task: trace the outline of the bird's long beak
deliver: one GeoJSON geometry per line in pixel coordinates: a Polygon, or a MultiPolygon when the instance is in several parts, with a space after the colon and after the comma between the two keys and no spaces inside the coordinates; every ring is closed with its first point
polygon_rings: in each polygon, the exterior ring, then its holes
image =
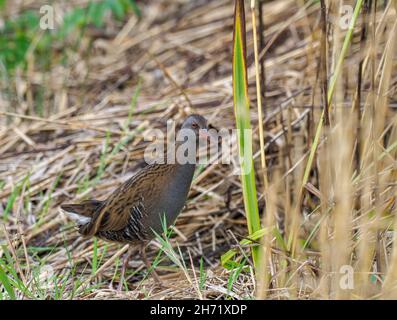
{"type": "Polygon", "coordinates": [[[199,138],[202,139],[209,139],[210,137],[209,131],[206,129],[200,129],[199,132],[199,138]]]}

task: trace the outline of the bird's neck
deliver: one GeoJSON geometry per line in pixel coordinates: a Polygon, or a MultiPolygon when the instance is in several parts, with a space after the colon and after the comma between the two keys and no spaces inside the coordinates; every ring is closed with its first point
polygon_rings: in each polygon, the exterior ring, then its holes
{"type": "Polygon", "coordinates": [[[185,174],[193,174],[195,170],[196,166],[195,164],[187,163],[182,164],[178,163],[174,163],[176,164],[171,164],[172,167],[173,165],[174,170],[185,174]]]}
{"type": "Polygon", "coordinates": [[[198,160],[198,142],[194,141],[190,144],[186,142],[177,141],[172,147],[167,146],[165,153],[165,160],[167,164],[174,165],[175,169],[188,170],[195,170],[195,167],[198,160]]]}

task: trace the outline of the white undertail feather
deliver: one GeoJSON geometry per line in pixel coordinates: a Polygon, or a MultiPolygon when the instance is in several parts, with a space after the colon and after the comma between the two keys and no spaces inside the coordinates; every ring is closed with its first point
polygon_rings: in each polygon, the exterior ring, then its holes
{"type": "Polygon", "coordinates": [[[69,212],[64,210],[60,208],[60,211],[68,217],[73,220],[79,225],[84,225],[90,222],[91,220],[91,218],[86,216],[81,215],[74,212],[69,212]]]}

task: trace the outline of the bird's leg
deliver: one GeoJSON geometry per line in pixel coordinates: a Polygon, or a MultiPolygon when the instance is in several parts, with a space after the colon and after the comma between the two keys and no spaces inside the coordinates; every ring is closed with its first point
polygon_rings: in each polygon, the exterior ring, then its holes
{"type": "Polygon", "coordinates": [[[157,273],[150,263],[147,258],[146,251],[146,247],[147,243],[144,243],[141,247],[141,256],[144,263],[149,273],[150,270],[156,282],[161,285],[162,283],[157,273]]]}
{"type": "Polygon", "coordinates": [[[128,265],[129,260],[132,254],[134,246],[130,245],[126,254],[123,260],[123,263],[118,288],[117,290],[120,291],[122,290],[123,285],[125,278],[125,272],[128,265]]]}

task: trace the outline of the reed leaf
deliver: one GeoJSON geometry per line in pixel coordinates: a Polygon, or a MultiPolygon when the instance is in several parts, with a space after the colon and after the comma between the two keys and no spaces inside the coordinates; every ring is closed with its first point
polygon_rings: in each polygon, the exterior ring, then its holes
{"type": "MultiPolygon", "coordinates": [[[[245,238],[240,241],[239,245],[242,247],[255,244],[259,242],[262,237],[269,233],[272,230],[268,228],[264,228],[258,230],[250,235],[250,237],[245,238]]],[[[240,264],[232,259],[238,252],[238,248],[235,248],[231,249],[221,256],[221,263],[223,267],[230,270],[235,268],[239,266],[240,264]]]]}
{"type": "MultiPolygon", "coordinates": [[[[244,203],[247,221],[249,235],[261,229],[258,207],[255,180],[255,173],[253,164],[252,145],[252,133],[250,121],[250,116],[248,90],[246,59],[246,32],[245,25],[244,2],[241,0],[235,0],[234,27],[233,50],[233,85],[234,107],[238,135],[239,153],[241,161],[241,177],[243,192],[244,203]]],[[[257,267],[259,251],[255,246],[252,251],[254,265],[257,267]]]]}

